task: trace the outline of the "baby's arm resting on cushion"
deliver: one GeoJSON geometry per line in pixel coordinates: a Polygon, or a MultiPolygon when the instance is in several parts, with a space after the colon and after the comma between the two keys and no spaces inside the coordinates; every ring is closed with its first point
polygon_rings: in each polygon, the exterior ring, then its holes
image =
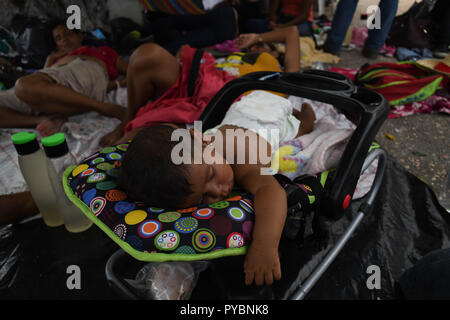
{"type": "Polygon", "coordinates": [[[255,219],[252,234],[252,242],[246,255],[244,267],[246,284],[251,285],[254,280],[257,285],[273,283],[273,279],[281,279],[281,271],[278,253],[278,247],[286,219],[287,209],[287,201],[285,191],[272,175],[262,174],[263,170],[270,168],[271,146],[266,140],[250,130],[228,125],[219,128],[224,137],[223,144],[224,155],[228,155],[227,147],[233,147],[233,157],[231,164],[234,174],[235,184],[243,188],[254,196],[255,219]],[[233,136],[227,133],[227,129],[242,129],[234,132],[233,136]],[[244,161],[237,156],[242,152],[246,153],[244,161]],[[252,145],[251,141],[255,142],[258,148],[252,145]],[[257,159],[251,159],[254,154],[257,159]],[[269,163],[265,163],[267,160],[269,156],[269,163]]]}
{"type": "Polygon", "coordinates": [[[285,192],[273,176],[267,175],[261,175],[261,166],[257,165],[241,165],[237,169],[236,182],[254,195],[255,217],[255,223],[253,229],[252,242],[245,259],[244,269],[245,271],[245,283],[250,286],[254,280],[257,285],[268,284],[272,284],[274,279],[278,281],[281,277],[281,269],[278,254],[278,247],[285,222],[287,209],[287,201],[285,192]]]}

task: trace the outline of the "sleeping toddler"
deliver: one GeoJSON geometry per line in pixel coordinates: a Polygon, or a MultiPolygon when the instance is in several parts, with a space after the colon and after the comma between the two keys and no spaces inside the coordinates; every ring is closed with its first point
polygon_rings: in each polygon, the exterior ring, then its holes
{"type": "Polygon", "coordinates": [[[123,159],[119,183],[129,196],[162,208],[182,209],[202,204],[210,204],[228,198],[234,186],[239,186],[254,195],[255,219],[251,244],[246,254],[244,266],[246,284],[251,285],[254,281],[257,285],[270,284],[282,277],[278,253],[278,247],[285,222],[287,209],[286,193],[270,172],[270,160],[272,153],[278,149],[278,144],[312,131],[315,119],[314,111],[309,104],[303,104],[301,111],[295,110],[287,98],[265,91],[253,91],[230,106],[221,124],[203,133],[195,127],[188,130],[172,124],[166,124],[148,127],[141,131],[132,141],[123,159]],[[182,142],[174,141],[176,136],[188,136],[182,142]],[[183,162],[175,156],[180,154],[179,150],[183,150],[183,162]]]}

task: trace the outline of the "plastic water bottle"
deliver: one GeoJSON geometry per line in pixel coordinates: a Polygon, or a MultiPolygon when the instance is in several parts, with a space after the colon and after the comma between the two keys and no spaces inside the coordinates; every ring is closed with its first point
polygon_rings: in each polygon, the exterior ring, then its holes
{"type": "Polygon", "coordinates": [[[312,69],[319,70],[325,70],[324,64],[322,62],[318,61],[316,63],[315,61],[311,67],[312,69]]]}
{"type": "Polygon", "coordinates": [[[70,201],[64,191],[62,180],[63,173],[68,166],[76,164],[76,160],[73,155],[69,152],[68,146],[65,137],[64,133],[57,133],[53,135],[42,139],[42,143],[45,153],[47,156],[47,170],[55,195],[56,193],[57,199],[58,207],[64,219],[65,228],[70,232],[81,232],[86,230],[92,225],[92,221],[84,215],[82,211],[70,201]]]}
{"type": "Polygon", "coordinates": [[[21,172],[29,188],[35,203],[39,210],[44,222],[48,226],[53,227],[60,226],[64,223],[63,218],[58,208],[57,200],[47,173],[47,162],[46,157],[37,140],[35,133],[27,132],[20,132],[12,135],[12,141],[18,153],[18,161],[21,172]]]}

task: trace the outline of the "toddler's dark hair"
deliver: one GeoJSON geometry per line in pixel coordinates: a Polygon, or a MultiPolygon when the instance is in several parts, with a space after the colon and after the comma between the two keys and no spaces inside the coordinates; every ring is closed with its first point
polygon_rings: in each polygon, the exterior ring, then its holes
{"type": "Polygon", "coordinates": [[[170,209],[180,209],[181,201],[192,193],[188,179],[189,177],[187,167],[182,164],[177,165],[173,163],[171,156],[172,148],[180,142],[171,140],[172,133],[176,128],[165,125],[154,125],[146,128],[140,131],[131,142],[122,160],[122,164],[118,181],[119,186],[124,189],[133,200],[142,201],[155,207],[170,209]]]}

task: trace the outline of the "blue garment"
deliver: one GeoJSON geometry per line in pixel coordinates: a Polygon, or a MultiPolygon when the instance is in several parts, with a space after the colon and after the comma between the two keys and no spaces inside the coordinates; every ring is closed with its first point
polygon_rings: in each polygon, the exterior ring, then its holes
{"type": "Polygon", "coordinates": [[[400,61],[407,61],[411,60],[415,61],[417,60],[429,58],[433,58],[433,54],[429,49],[425,48],[415,48],[411,49],[403,47],[398,47],[396,48],[395,57],[400,61]]]}
{"type": "Polygon", "coordinates": [[[306,21],[302,23],[297,25],[297,27],[300,36],[312,36],[314,33],[313,26],[312,28],[312,24],[310,21],[306,21]]]}
{"type": "MultiPolygon", "coordinates": [[[[325,51],[336,54],[340,52],[342,44],[345,38],[346,34],[354,15],[359,0],[340,0],[333,18],[332,24],[332,28],[328,34],[324,47],[325,51]]],[[[389,33],[392,23],[397,11],[398,4],[398,0],[381,0],[379,4],[381,29],[370,29],[368,32],[368,37],[365,42],[365,47],[377,52],[382,48],[389,33]]]]}

